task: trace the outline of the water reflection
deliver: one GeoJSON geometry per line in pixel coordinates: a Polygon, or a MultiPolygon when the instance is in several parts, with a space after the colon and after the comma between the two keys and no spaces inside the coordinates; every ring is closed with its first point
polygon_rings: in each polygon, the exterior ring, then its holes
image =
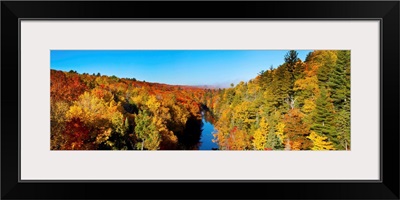
{"type": "Polygon", "coordinates": [[[202,113],[202,118],[203,128],[200,141],[199,150],[214,150],[218,149],[218,145],[211,141],[214,139],[213,134],[215,130],[213,125],[214,119],[211,112],[207,110],[204,110],[202,113]]]}
{"type": "Polygon", "coordinates": [[[214,139],[213,134],[215,130],[213,125],[214,121],[214,118],[211,112],[205,107],[202,112],[202,118],[200,119],[194,116],[190,117],[186,122],[184,130],[180,133],[177,134],[178,140],[178,145],[177,149],[180,150],[218,150],[218,145],[211,141],[214,139]]]}

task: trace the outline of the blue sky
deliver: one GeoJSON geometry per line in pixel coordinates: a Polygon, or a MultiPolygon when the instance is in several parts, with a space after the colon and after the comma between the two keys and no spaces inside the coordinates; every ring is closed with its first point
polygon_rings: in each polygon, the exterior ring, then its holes
{"type": "MultiPolygon", "coordinates": [[[[281,50],[277,51],[271,50],[51,50],[50,65],[52,69],[67,71],[75,70],[79,73],[87,73],[91,74],[100,72],[103,75],[114,75],[121,78],[134,78],[148,82],[156,82],[177,85],[213,85],[223,87],[229,86],[230,83],[237,83],[241,81],[248,81],[253,78],[255,78],[260,71],[269,69],[272,64],[274,68],[284,63],[284,57],[288,50],[281,50]]],[[[305,57],[311,51],[305,50],[297,51],[300,59],[304,61],[305,57]]]]}

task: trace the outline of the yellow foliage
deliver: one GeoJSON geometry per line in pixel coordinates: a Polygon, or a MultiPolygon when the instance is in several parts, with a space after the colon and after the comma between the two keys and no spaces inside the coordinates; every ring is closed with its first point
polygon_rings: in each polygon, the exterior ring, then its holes
{"type": "Polygon", "coordinates": [[[51,102],[51,108],[50,117],[52,122],[54,122],[61,123],[65,121],[66,116],[65,116],[68,110],[69,110],[69,106],[68,103],[60,101],[58,102],[51,102]]]}
{"type": "Polygon", "coordinates": [[[189,119],[190,114],[186,109],[182,108],[179,106],[175,104],[173,104],[172,107],[172,109],[174,113],[175,119],[177,119],[177,121],[184,125],[185,124],[186,124],[188,117],[189,119]]]}
{"type": "Polygon", "coordinates": [[[310,99],[305,99],[304,102],[304,106],[302,107],[302,111],[305,113],[311,113],[316,107],[316,105],[314,101],[310,99]]]}
{"type": "Polygon", "coordinates": [[[242,103],[238,105],[234,108],[233,107],[233,112],[235,121],[240,121],[249,124],[251,124],[255,122],[255,119],[251,119],[249,109],[251,106],[251,102],[247,101],[243,101],[242,103]]]}
{"type": "Polygon", "coordinates": [[[97,135],[95,143],[98,144],[100,144],[108,140],[111,135],[112,131],[112,129],[110,128],[103,131],[103,132],[97,135]]]}
{"type": "Polygon", "coordinates": [[[259,84],[249,83],[248,86],[247,91],[249,95],[253,95],[257,94],[260,90],[260,88],[259,84]]]}
{"type": "Polygon", "coordinates": [[[268,122],[265,122],[267,121],[263,118],[265,117],[262,117],[260,123],[260,129],[264,131],[264,132],[268,132],[269,126],[268,122]]]}
{"type": "Polygon", "coordinates": [[[306,138],[308,138],[312,141],[314,145],[312,149],[313,150],[335,150],[335,148],[333,146],[332,142],[328,141],[328,138],[325,136],[321,136],[319,135],[313,131],[311,131],[310,135],[306,138]]]}
{"type": "Polygon", "coordinates": [[[157,111],[161,105],[161,104],[157,99],[155,96],[150,96],[149,100],[146,102],[146,106],[151,110],[149,111],[155,112],[153,113],[157,112],[157,111]]]}
{"type": "Polygon", "coordinates": [[[339,51],[333,50],[317,50],[312,53],[312,59],[307,63],[308,67],[308,70],[306,70],[306,75],[309,76],[314,76],[317,74],[318,68],[322,66],[322,65],[326,65],[328,62],[335,63],[336,63],[337,59],[337,52],[339,51]]]}
{"type": "Polygon", "coordinates": [[[81,116],[83,115],[83,111],[82,108],[76,105],[72,105],[74,106],[71,106],[69,110],[66,114],[67,119],[70,119],[77,116],[81,116]]]}
{"type": "Polygon", "coordinates": [[[269,127],[267,122],[262,118],[260,123],[260,127],[255,131],[253,141],[253,145],[256,150],[264,150],[266,144],[268,129],[269,127]]]}
{"type": "Polygon", "coordinates": [[[307,77],[303,78],[305,79],[300,79],[295,82],[294,85],[294,91],[307,91],[311,93],[315,96],[319,96],[320,90],[318,84],[318,79],[316,75],[315,76],[307,77]]]}
{"type": "Polygon", "coordinates": [[[131,96],[131,100],[134,104],[139,105],[144,102],[142,101],[143,97],[143,96],[138,95],[136,96],[131,96]]]}
{"type": "Polygon", "coordinates": [[[107,102],[112,100],[114,97],[111,92],[108,91],[104,89],[98,88],[93,88],[95,89],[91,90],[91,94],[95,96],[100,99],[102,99],[107,102]]]}
{"type": "Polygon", "coordinates": [[[280,123],[277,124],[275,128],[276,128],[276,132],[275,132],[278,137],[279,137],[282,142],[283,142],[285,138],[284,134],[285,124],[280,122],[280,123]]]}
{"type": "Polygon", "coordinates": [[[227,109],[226,112],[222,112],[220,119],[216,122],[215,126],[214,126],[216,130],[218,130],[217,132],[213,134],[214,138],[212,141],[219,144],[219,146],[223,147],[227,146],[227,138],[229,134],[229,128],[231,119],[230,115],[231,117],[230,109],[227,109]]]}
{"type": "Polygon", "coordinates": [[[258,129],[257,129],[254,134],[253,139],[253,145],[256,150],[264,150],[266,142],[266,132],[265,134],[262,130],[258,129]]]}
{"type": "Polygon", "coordinates": [[[97,128],[106,128],[112,125],[116,128],[119,133],[124,133],[124,125],[123,127],[124,119],[123,115],[120,111],[121,107],[120,103],[116,103],[113,99],[108,103],[92,94],[87,92],[83,93],[77,101],[72,105],[66,114],[66,118],[69,120],[73,118],[80,118],[85,124],[90,125],[97,128]]]}

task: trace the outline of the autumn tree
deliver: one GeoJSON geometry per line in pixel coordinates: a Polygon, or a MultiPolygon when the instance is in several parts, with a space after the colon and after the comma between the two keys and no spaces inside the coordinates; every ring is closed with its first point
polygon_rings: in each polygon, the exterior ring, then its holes
{"type": "Polygon", "coordinates": [[[70,102],[76,100],[81,94],[87,90],[87,89],[86,85],[82,82],[78,74],[72,73],[69,74],[64,72],[51,70],[50,81],[50,97],[51,101],[68,101],[70,102]]]}
{"type": "Polygon", "coordinates": [[[334,146],[333,146],[332,142],[330,142],[326,136],[320,135],[313,131],[311,131],[310,135],[306,137],[309,139],[313,142],[313,145],[312,150],[335,150],[334,146]]]}
{"type": "Polygon", "coordinates": [[[253,138],[253,146],[255,150],[264,150],[266,146],[267,136],[269,130],[269,126],[265,119],[263,117],[260,122],[259,127],[255,132],[253,138]]]}
{"type": "Polygon", "coordinates": [[[350,51],[316,50],[308,54],[304,62],[299,59],[296,51],[288,51],[284,58],[284,63],[275,68],[263,70],[247,83],[243,81],[224,89],[208,89],[189,86],[173,86],[165,84],[151,83],[113,76],[81,74],[74,71],[66,72],[51,70],[50,96],[51,102],[50,118],[51,122],[51,149],[111,149],[115,150],[134,149],[144,150],[185,149],[195,149],[200,137],[202,112],[206,110],[210,113],[208,117],[215,127],[214,140],[221,150],[306,150],[327,150],[331,149],[350,150],[350,51]]]}
{"type": "Polygon", "coordinates": [[[309,129],[308,125],[304,123],[303,119],[303,114],[297,108],[289,111],[284,117],[285,128],[284,129],[285,139],[289,139],[292,143],[291,144],[293,150],[305,150],[309,149],[312,145],[311,141],[306,138],[309,134],[309,129]]]}
{"type": "Polygon", "coordinates": [[[87,150],[92,149],[92,144],[90,141],[90,134],[89,136],[90,131],[79,118],[73,118],[66,122],[66,127],[63,134],[66,140],[65,144],[61,146],[63,150],[87,150]]]}
{"type": "Polygon", "coordinates": [[[138,143],[137,148],[141,150],[147,149],[150,150],[158,150],[161,138],[161,137],[155,125],[152,121],[152,119],[148,114],[146,111],[139,111],[139,112],[135,119],[135,132],[137,136],[141,141],[138,143]]]}

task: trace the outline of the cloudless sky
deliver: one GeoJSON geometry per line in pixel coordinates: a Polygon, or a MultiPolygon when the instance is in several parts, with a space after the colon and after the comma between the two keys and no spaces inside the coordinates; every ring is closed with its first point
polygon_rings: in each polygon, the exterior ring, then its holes
{"type": "MultiPolygon", "coordinates": [[[[99,74],[111,76],[114,75],[121,78],[135,78],[140,81],[155,82],[177,85],[213,85],[227,87],[231,83],[246,82],[256,77],[260,71],[269,69],[271,65],[275,68],[284,63],[284,57],[288,50],[180,50],[51,50],[51,55],[50,59],[51,69],[66,71],[75,70],[79,73],[99,74]]],[[[300,59],[304,62],[306,55],[311,51],[307,50],[297,51],[300,59]]]]}

